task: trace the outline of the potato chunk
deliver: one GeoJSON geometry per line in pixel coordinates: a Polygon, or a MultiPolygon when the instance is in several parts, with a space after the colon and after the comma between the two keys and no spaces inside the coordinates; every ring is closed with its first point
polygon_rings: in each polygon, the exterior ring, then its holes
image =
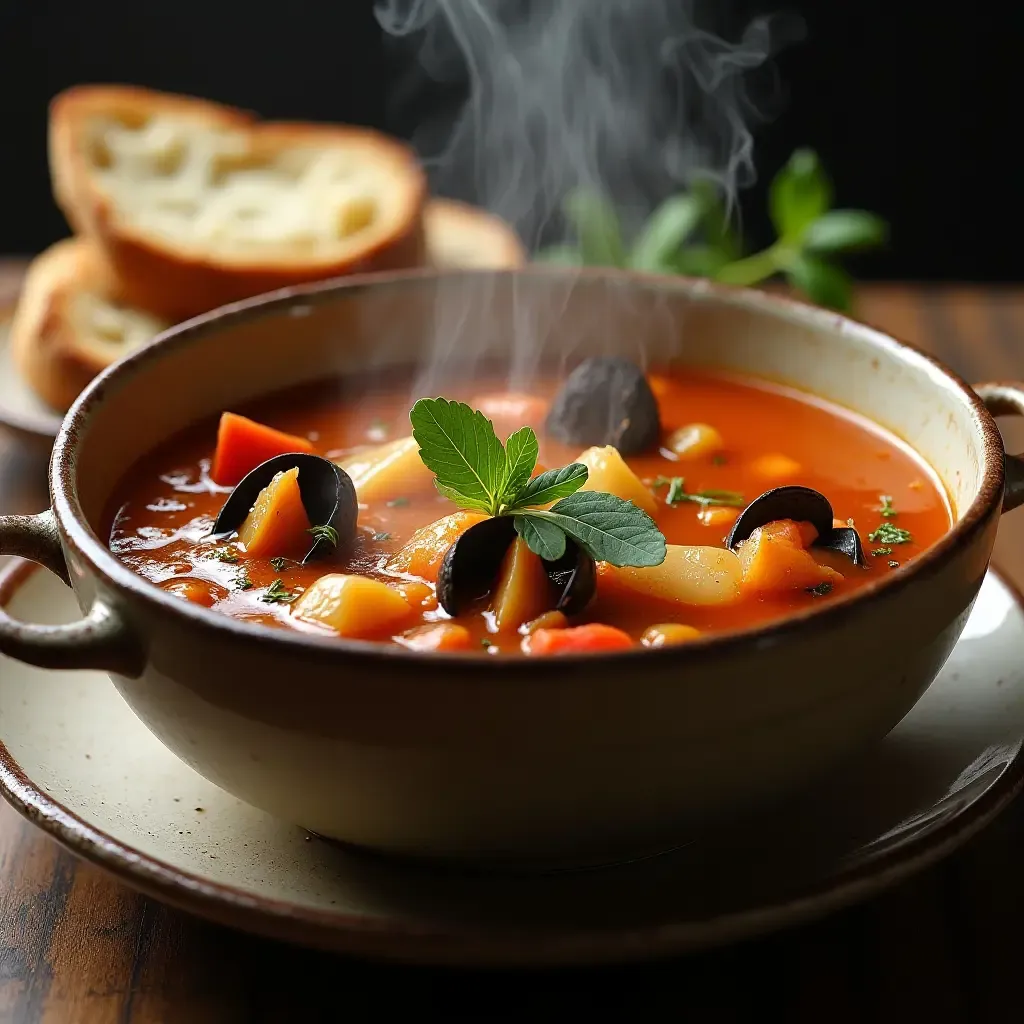
{"type": "Polygon", "coordinates": [[[309,534],[311,525],[302,502],[298,481],[298,467],[277,474],[260,493],[254,506],[238,530],[239,539],[248,555],[260,558],[279,556],[294,558],[304,557],[313,542],[309,534]]]}
{"type": "Polygon", "coordinates": [[[599,566],[599,591],[604,587],[626,590],[680,604],[691,605],[711,605],[728,603],[737,599],[740,592],[741,570],[740,560],[735,553],[725,549],[708,546],[667,545],[666,559],[660,565],[649,567],[615,567],[601,562],[599,566]]]}
{"type": "Polygon", "coordinates": [[[725,446],[724,440],[718,430],[708,424],[694,423],[679,428],[672,432],[666,440],[665,446],[681,460],[690,460],[712,455],[723,450],[725,446]]]}
{"type": "Polygon", "coordinates": [[[306,590],[292,606],[292,614],[304,620],[330,628],[343,637],[353,638],[381,636],[405,623],[412,616],[412,609],[397,590],[381,582],[361,576],[342,574],[329,574],[321,577],[306,590]]]}
{"type": "Polygon", "coordinates": [[[629,501],[653,517],[657,509],[654,497],[651,492],[628,466],[617,449],[611,445],[603,447],[592,447],[584,451],[575,461],[587,465],[589,476],[582,490],[599,491],[609,493],[629,501]]]}
{"type": "Polygon", "coordinates": [[[436,582],[440,566],[449,548],[466,530],[488,517],[478,513],[460,511],[420,528],[401,549],[392,556],[386,567],[388,572],[419,577],[432,583],[436,582]]]}
{"type": "Polygon", "coordinates": [[[358,499],[361,503],[373,503],[401,496],[411,491],[419,491],[428,487],[433,479],[433,475],[422,462],[419,453],[419,447],[412,435],[356,453],[338,461],[338,465],[346,471],[352,480],[358,499]]]}
{"type": "Polygon", "coordinates": [[[491,604],[496,627],[500,631],[517,630],[521,625],[539,616],[553,607],[554,601],[553,589],[548,579],[542,560],[530,550],[525,541],[517,537],[510,546],[503,560],[491,604]]]}
{"type": "Polygon", "coordinates": [[[744,590],[759,593],[782,592],[798,589],[809,589],[843,580],[842,574],[827,565],[820,564],[807,549],[818,534],[811,524],[783,520],[770,523],[753,531],[750,537],[740,544],[738,552],[742,568],[742,586],[744,590]]]}

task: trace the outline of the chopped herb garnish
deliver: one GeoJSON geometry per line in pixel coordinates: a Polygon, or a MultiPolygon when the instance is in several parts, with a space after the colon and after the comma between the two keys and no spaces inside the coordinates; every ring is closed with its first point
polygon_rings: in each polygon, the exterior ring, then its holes
{"type": "Polygon", "coordinates": [[[656,477],[652,486],[656,489],[668,485],[668,491],[665,498],[666,504],[673,506],[686,502],[698,504],[705,507],[712,506],[719,506],[743,508],[746,504],[744,496],[738,492],[718,490],[704,490],[696,492],[687,492],[685,488],[685,479],[681,477],[666,478],[662,477],[656,477]]]}
{"type": "Polygon", "coordinates": [[[481,638],[481,646],[484,648],[489,648],[494,645],[492,645],[492,641],[485,637],[481,638]]]}
{"type": "Polygon", "coordinates": [[[879,500],[881,504],[880,515],[884,518],[893,518],[898,514],[893,505],[891,496],[885,495],[881,495],[879,500]]]}
{"type": "Polygon", "coordinates": [[[339,536],[337,530],[332,526],[326,524],[324,525],[315,525],[308,530],[316,542],[324,541],[336,548],[339,542],[339,536]]]}
{"type": "Polygon", "coordinates": [[[823,581],[815,586],[807,589],[807,592],[813,596],[817,597],[821,597],[825,596],[831,592],[833,588],[832,582],[828,581],[823,581]]]}
{"type": "Polygon", "coordinates": [[[214,550],[213,557],[222,562],[230,564],[235,564],[239,561],[238,553],[232,549],[226,548],[219,548],[214,550]]]}
{"type": "Polygon", "coordinates": [[[272,567],[277,571],[281,571],[291,564],[293,560],[280,556],[276,556],[269,560],[272,567]]]}
{"type": "Polygon", "coordinates": [[[375,532],[373,535],[373,540],[379,542],[388,541],[392,539],[392,534],[388,532],[375,532]]]}
{"type": "Polygon", "coordinates": [[[871,554],[874,556],[879,557],[888,555],[892,553],[892,548],[887,546],[883,546],[876,549],[872,550],[871,554]]]}
{"type": "Polygon", "coordinates": [[[253,584],[249,577],[247,568],[243,566],[236,574],[234,578],[234,582],[237,588],[241,590],[248,590],[252,588],[253,584]]]}
{"type": "Polygon", "coordinates": [[[899,545],[909,543],[913,540],[910,531],[895,526],[890,523],[882,523],[876,530],[869,534],[868,539],[871,543],[879,543],[883,545],[899,545]]]}
{"type": "Polygon", "coordinates": [[[403,507],[410,505],[410,500],[406,497],[399,496],[386,502],[386,506],[390,508],[403,507]]]}
{"type": "Polygon", "coordinates": [[[666,553],[666,540],[651,518],[633,503],[601,491],[580,491],[588,476],[587,466],[577,463],[544,472],[531,479],[540,449],[534,429],[525,426],[511,435],[503,446],[492,424],[482,413],[464,404],[437,398],[417,401],[410,414],[414,437],[419,446],[421,461],[434,473],[437,490],[461,507],[491,516],[514,515],[514,528],[533,552],[548,560],[556,560],[566,552],[566,538],[571,538],[596,560],[619,566],[651,566],[663,563],[666,553]]]}
{"type": "Polygon", "coordinates": [[[281,579],[275,579],[265,593],[261,596],[260,600],[266,603],[291,603],[299,596],[284,586],[281,579]]]}
{"type": "Polygon", "coordinates": [[[899,561],[891,560],[888,562],[888,566],[892,568],[898,568],[900,565],[899,561]]]}
{"type": "Polygon", "coordinates": [[[712,463],[717,466],[721,466],[727,464],[728,460],[726,456],[720,453],[713,455],[712,459],[712,463]]]}

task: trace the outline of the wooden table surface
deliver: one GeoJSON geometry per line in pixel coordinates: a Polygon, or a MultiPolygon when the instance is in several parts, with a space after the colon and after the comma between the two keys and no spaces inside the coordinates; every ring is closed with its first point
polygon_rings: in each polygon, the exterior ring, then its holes
{"type": "MultiPolygon", "coordinates": [[[[817,924],[733,948],[666,963],[618,969],[523,974],[458,972],[376,966],[291,948],[218,928],[138,895],[96,868],[80,862],[0,801],[0,1022],[16,1024],[147,1024],[382,1020],[405,1009],[420,1019],[509,1021],[589,1019],[596,1016],[633,1021],[661,1018],[723,1022],[756,1018],[841,1024],[848,1021],[990,1021],[1020,1018],[1020,955],[1024,947],[1024,803],[1017,801],[1000,819],[948,860],[886,894],[817,924]]],[[[861,291],[857,315],[935,353],[971,382],[1024,376],[1024,290],[992,290],[970,287],[872,286],[861,291]]],[[[0,437],[0,512],[35,512],[46,506],[45,467],[6,437],[0,437]]],[[[1024,515],[1002,524],[995,561],[1020,584],[1024,584],[1024,515]]],[[[0,261],[0,302],[17,287],[21,264],[0,261]]],[[[1008,423],[1006,437],[1014,451],[1024,450],[1024,423],[1008,423]]]]}

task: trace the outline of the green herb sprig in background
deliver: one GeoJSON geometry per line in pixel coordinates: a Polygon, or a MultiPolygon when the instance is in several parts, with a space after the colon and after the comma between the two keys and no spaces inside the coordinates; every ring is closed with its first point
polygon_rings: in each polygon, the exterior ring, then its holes
{"type": "Polygon", "coordinates": [[[666,555],[666,540],[651,518],[631,502],[604,492],[579,490],[588,481],[588,468],[578,462],[531,477],[540,454],[536,433],[527,426],[513,433],[503,446],[486,416],[462,403],[438,398],[417,400],[410,414],[413,435],[420,449],[421,460],[435,476],[435,488],[461,508],[493,516],[513,515],[515,530],[534,553],[551,562],[565,554],[567,537],[573,539],[596,560],[619,566],[651,566],[663,563],[666,555]]]}
{"type": "Polygon", "coordinates": [[[669,197],[655,209],[630,244],[626,243],[616,211],[599,193],[583,190],[574,191],[565,200],[564,213],[576,237],[575,244],[551,247],[537,255],[541,261],[573,265],[613,266],[649,272],[704,277],[735,285],[750,286],[781,276],[798,291],[820,305],[844,311],[851,306],[851,279],[838,260],[843,254],[880,246],[888,239],[888,225],[879,215],[859,209],[832,209],[833,185],[813,149],[798,149],[770,183],[769,212],[777,239],[762,251],[748,254],[730,218],[718,188],[712,181],[697,181],[688,192],[669,197]]]}

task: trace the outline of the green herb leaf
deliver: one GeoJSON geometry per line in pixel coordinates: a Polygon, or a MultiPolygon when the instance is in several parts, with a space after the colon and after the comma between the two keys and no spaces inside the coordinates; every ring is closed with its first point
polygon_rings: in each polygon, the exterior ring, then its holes
{"type": "Polygon", "coordinates": [[[615,209],[599,194],[591,190],[577,189],[568,195],[563,204],[564,213],[575,230],[581,262],[586,265],[622,267],[626,260],[620,225],[615,209]]]}
{"type": "Polygon", "coordinates": [[[819,217],[808,226],[803,236],[803,246],[806,250],[818,253],[831,253],[865,249],[883,245],[888,238],[888,226],[885,220],[877,215],[866,211],[851,210],[832,210],[819,217]]]}
{"type": "Polygon", "coordinates": [[[222,562],[229,564],[236,564],[239,560],[238,552],[231,548],[224,547],[215,549],[213,553],[213,557],[222,562]]]}
{"type": "Polygon", "coordinates": [[[876,557],[880,557],[890,555],[892,552],[892,548],[887,546],[882,546],[871,551],[871,554],[876,557]]]}
{"type": "Polygon", "coordinates": [[[520,429],[510,436],[505,444],[506,458],[506,471],[500,490],[500,497],[508,504],[527,484],[536,465],[539,453],[538,441],[534,430],[528,426],[520,429]]]}
{"type": "Polygon", "coordinates": [[[702,204],[695,195],[682,194],[667,198],[651,214],[633,245],[628,260],[629,265],[634,269],[652,272],[662,272],[671,265],[672,258],[686,240],[700,224],[703,214],[702,204]]]}
{"type": "Polygon", "coordinates": [[[283,571],[289,564],[293,564],[291,559],[277,555],[269,560],[272,567],[277,571],[283,571]]]}
{"type": "Polygon", "coordinates": [[[824,307],[842,311],[849,310],[852,300],[852,285],[848,274],[841,268],[815,256],[799,253],[787,262],[786,275],[791,284],[805,294],[814,302],[824,307]]]}
{"type": "Polygon", "coordinates": [[[794,152],[787,163],[776,175],[771,184],[769,194],[769,205],[772,222],[780,238],[790,242],[798,242],[810,224],[824,214],[831,207],[832,197],[831,184],[815,152],[805,147],[794,152]]]}
{"type": "Polygon", "coordinates": [[[722,268],[730,263],[730,257],[720,249],[706,245],[694,245],[682,249],[671,261],[672,268],[677,274],[696,277],[716,278],[722,268]]]}
{"type": "Polygon", "coordinates": [[[828,581],[822,581],[822,582],[813,587],[807,588],[807,592],[813,596],[818,597],[825,596],[831,592],[833,588],[832,582],[828,581]]]}
{"type": "Polygon", "coordinates": [[[235,586],[240,590],[250,590],[254,585],[248,575],[248,568],[244,566],[239,569],[234,578],[235,586]]]}
{"type": "Polygon", "coordinates": [[[481,413],[462,403],[437,398],[417,400],[410,414],[414,437],[420,448],[421,461],[436,475],[435,487],[461,507],[493,515],[497,513],[507,469],[506,453],[489,420],[481,413]]]}
{"type": "Polygon", "coordinates": [[[339,536],[336,529],[328,524],[322,525],[315,525],[307,531],[313,536],[315,542],[325,542],[336,548],[339,543],[339,536]]]}
{"type": "Polygon", "coordinates": [[[890,568],[898,568],[900,564],[899,561],[891,560],[887,563],[890,568]]]}
{"type": "Polygon", "coordinates": [[[653,486],[657,488],[668,485],[668,491],[665,498],[666,504],[673,506],[686,502],[707,506],[731,507],[742,508],[746,506],[746,501],[743,495],[739,492],[709,489],[691,493],[685,490],[685,479],[681,477],[674,477],[670,479],[659,477],[654,480],[653,486]]]}
{"type": "Polygon", "coordinates": [[[665,538],[648,515],[631,503],[608,493],[592,491],[578,491],[556,503],[550,510],[530,509],[519,513],[525,518],[540,518],[557,526],[561,531],[575,540],[597,560],[606,561],[615,566],[649,566],[661,564],[667,555],[665,538]]]}
{"type": "Polygon", "coordinates": [[[898,514],[894,507],[891,496],[881,494],[879,498],[881,507],[880,514],[883,518],[890,518],[894,517],[898,514]]]}
{"type": "Polygon", "coordinates": [[[566,547],[566,535],[559,526],[540,518],[520,514],[514,517],[514,526],[518,534],[526,543],[532,552],[541,558],[550,561],[555,561],[564,555],[566,547]]]}
{"type": "Polygon", "coordinates": [[[529,481],[525,488],[517,494],[509,511],[532,506],[545,505],[574,493],[586,482],[589,472],[585,464],[573,463],[561,468],[546,471],[529,481]]]}
{"type": "Polygon", "coordinates": [[[911,532],[889,523],[882,523],[877,529],[868,535],[869,542],[890,546],[894,546],[909,543],[913,540],[911,532]]]}
{"type": "Polygon", "coordinates": [[[392,534],[388,532],[380,531],[373,534],[373,541],[380,542],[392,540],[392,534]]]}
{"type": "Polygon", "coordinates": [[[281,579],[275,579],[270,586],[260,598],[263,603],[290,603],[297,600],[298,594],[291,591],[284,586],[281,579]]]}

